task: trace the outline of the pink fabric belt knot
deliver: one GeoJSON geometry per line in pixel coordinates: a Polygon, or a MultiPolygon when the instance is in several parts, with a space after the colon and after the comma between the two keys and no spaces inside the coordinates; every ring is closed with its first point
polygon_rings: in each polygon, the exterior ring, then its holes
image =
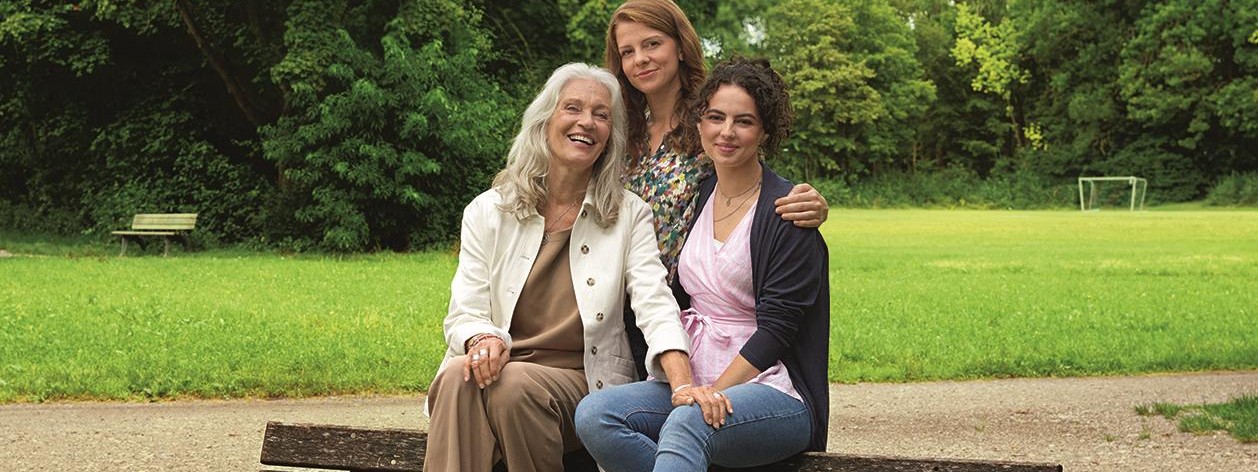
{"type": "Polygon", "coordinates": [[[687,309],[682,312],[682,320],[684,329],[690,336],[692,340],[705,339],[716,341],[721,345],[728,345],[731,339],[731,335],[719,327],[717,322],[711,317],[698,312],[693,309],[687,309]]]}

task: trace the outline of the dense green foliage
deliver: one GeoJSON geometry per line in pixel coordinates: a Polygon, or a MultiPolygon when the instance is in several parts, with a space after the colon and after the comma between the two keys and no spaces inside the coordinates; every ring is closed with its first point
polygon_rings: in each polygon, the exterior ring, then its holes
{"type": "Polygon", "coordinates": [[[1066,1],[1010,2],[1010,19],[1021,32],[1022,61],[1031,76],[1021,113],[1028,123],[1037,123],[1047,147],[1028,155],[1028,165],[1041,172],[1063,175],[1062,170],[1091,174],[1136,175],[1150,179],[1151,197],[1163,201],[1180,201],[1201,196],[1212,181],[1232,171],[1253,171],[1258,165],[1252,150],[1258,145],[1258,47],[1246,41],[1258,23],[1258,1],[1169,0],[1153,2],[1106,1],[1102,2],[1066,1]]]}
{"type": "MultiPolygon", "coordinates": [[[[621,0],[285,0],[270,2],[191,0],[151,2],[0,0],[0,227],[102,237],[137,212],[199,212],[202,222],[195,238],[204,245],[239,242],[336,251],[418,248],[452,239],[459,211],[500,166],[522,108],[554,67],[575,60],[601,62],[607,18],[621,0]]],[[[1069,185],[1079,175],[1136,175],[1150,179],[1150,202],[1175,202],[1206,197],[1223,204],[1245,204],[1246,175],[1258,167],[1258,0],[873,0],[682,0],[713,61],[735,54],[768,57],[791,85],[798,121],[777,168],[796,178],[868,195],[901,194],[924,182],[974,180],[1009,198],[980,197],[984,206],[1027,208],[1071,203],[1044,189],[1069,185]]],[[[943,194],[901,201],[959,201],[962,195],[943,194]]],[[[862,205],[880,197],[838,200],[862,205]]]]}
{"type": "MultiPolygon", "coordinates": [[[[972,170],[957,166],[950,166],[930,172],[892,172],[870,177],[851,183],[836,179],[814,180],[813,185],[834,205],[852,208],[960,208],[983,209],[1049,209],[1078,208],[1077,186],[1073,183],[1059,183],[1028,173],[1018,175],[1000,174],[982,178],[972,170]]],[[[1113,192],[1118,197],[1130,195],[1113,192]]]]}
{"type": "MultiPolygon", "coordinates": [[[[845,382],[1073,375],[1258,368],[1258,325],[1253,322],[1258,303],[1253,281],[1258,277],[1258,211],[1151,211],[1147,212],[835,210],[822,230],[831,249],[831,380],[845,382]]],[[[0,230],[0,246],[21,255],[0,260],[0,402],[80,398],[133,398],[280,396],[425,390],[443,354],[441,324],[457,259],[446,251],[325,258],[210,250],[165,257],[111,257],[114,249],[100,244],[65,247],[41,238],[22,239],[0,230]]]]}
{"type": "Polygon", "coordinates": [[[316,235],[313,242],[324,248],[345,251],[380,245],[400,249],[447,239],[461,215],[462,202],[473,197],[502,159],[511,126],[509,97],[479,69],[489,45],[488,37],[473,26],[480,20],[476,14],[449,2],[407,2],[380,12],[358,11],[337,0],[296,2],[288,9],[289,27],[284,36],[285,57],[271,69],[272,79],[286,92],[288,113],[260,129],[265,156],[284,170],[286,199],[271,211],[279,219],[292,212],[296,224],[275,225],[274,230],[291,241],[302,241],[306,234],[316,235]]]}
{"type": "Polygon", "coordinates": [[[1222,177],[1210,191],[1206,200],[1211,205],[1258,206],[1258,171],[1244,174],[1233,174],[1222,177]]]}
{"type": "Polygon", "coordinates": [[[784,78],[792,88],[792,103],[799,117],[794,140],[789,144],[787,154],[803,168],[802,177],[811,180],[814,176],[859,175],[886,169],[904,168],[896,161],[910,155],[915,121],[935,98],[933,86],[926,80],[914,55],[916,47],[909,28],[889,5],[862,1],[829,2],[816,0],[794,0],[779,4],[765,13],[766,40],[765,53],[774,59],[784,78]]]}
{"type": "Polygon", "coordinates": [[[0,2],[0,104],[0,223],[44,231],[105,233],[125,225],[136,212],[199,212],[201,224],[194,234],[203,240],[276,242],[293,249],[316,248],[339,251],[417,247],[449,240],[457,231],[462,204],[483,189],[504,155],[518,103],[484,67],[496,56],[479,12],[445,0],[358,2],[343,1],[241,2],[178,0],[141,6],[111,2],[0,2]]]}

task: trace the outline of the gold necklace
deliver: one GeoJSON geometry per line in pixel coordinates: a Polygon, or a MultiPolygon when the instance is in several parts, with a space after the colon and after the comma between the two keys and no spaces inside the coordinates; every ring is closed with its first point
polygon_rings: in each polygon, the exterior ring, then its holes
{"type": "Polygon", "coordinates": [[[718,191],[726,200],[726,206],[728,207],[731,203],[732,199],[745,195],[754,190],[759,188],[762,182],[758,179],[756,184],[747,188],[747,189],[736,195],[732,196],[727,195],[721,189],[719,185],[717,187],[718,191]]]}
{"type": "Polygon", "coordinates": [[[570,203],[562,213],[554,219],[553,224],[548,223],[544,225],[544,232],[542,240],[542,245],[548,244],[550,239],[549,234],[555,231],[556,228],[561,225],[565,216],[566,216],[574,209],[578,202],[582,201],[582,197],[570,203]]]}
{"type": "MultiPolygon", "coordinates": [[[[737,213],[755,194],[752,190],[759,189],[762,183],[758,180],[756,184],[745,191],[733,197],[727,197],[727,201],[726,205],[730,206],[730,199],[733,198],[744,195],[749,195],[740,201],[739,205],[731,210],[724,216],[718,218],[714,218],[713,223],[716,223],[724,220],[737,213]]],[[[723,197],[725,195],[721,192],[723,197]]]]}

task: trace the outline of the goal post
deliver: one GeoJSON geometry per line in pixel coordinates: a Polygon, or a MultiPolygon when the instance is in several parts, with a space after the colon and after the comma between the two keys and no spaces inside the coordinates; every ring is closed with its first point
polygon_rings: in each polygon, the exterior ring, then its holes
{"type": "Polygon", "coordinates": [[[1101,177],[1078,177],[1078,183],[1080,207],[1081,211],[1099,211],[1098,198],[1099,183],[1108,182],[1124,182],[1125,186],[1130,185],[1130,211],[1134,211],[1138,208],[1143,211],[1147,188],[1147,179],[1131,176],[1103,176],[1101,177]],[[1089,191],[1085,198],[1084,184],[1087,183],[1089,191]]]}

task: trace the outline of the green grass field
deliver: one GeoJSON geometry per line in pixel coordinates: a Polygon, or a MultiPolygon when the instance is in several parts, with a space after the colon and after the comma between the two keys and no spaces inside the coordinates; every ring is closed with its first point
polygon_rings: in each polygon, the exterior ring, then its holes
{"type": "MultiPolygon", "coordinates": [[[[1036,212],[835,209],[824,229],[831,250],[832,330],[830,378],[843,382],[1027,376],[1061,376],[1258,367],[1258,211],[1036,212]]],[[[110,399],[319,395],[332,393],[424,391],[442,355],[441,323],[456,259],[448,252],[339,258],[220,251],[114,258],[115,247],[0,233],[0,247],[16,256],[0,258],[0,402],[87,398],[110,399]]]]}
{"type": "Polygon", "coordinates": [[[1027,376],[1059,376],[1258,367],[1258,212],[1028,212],[907,210],[903,211],[835,211],[826,229],[832,260],[832,378],[841,381],[1027,376]]]}
{"type": "Polygon", "coordinates": [[[455,258],[444,254],[386,255],[344,259],[290,258],[268,255],[237,257],[203,253],[170,257],[13,257],[0,261],[0,401],[35,401],[65,398],[164,398],[177,397],[300,396],[335,393],[415,391],[425,389],[443,351],[442,325],[455,258]]]}

